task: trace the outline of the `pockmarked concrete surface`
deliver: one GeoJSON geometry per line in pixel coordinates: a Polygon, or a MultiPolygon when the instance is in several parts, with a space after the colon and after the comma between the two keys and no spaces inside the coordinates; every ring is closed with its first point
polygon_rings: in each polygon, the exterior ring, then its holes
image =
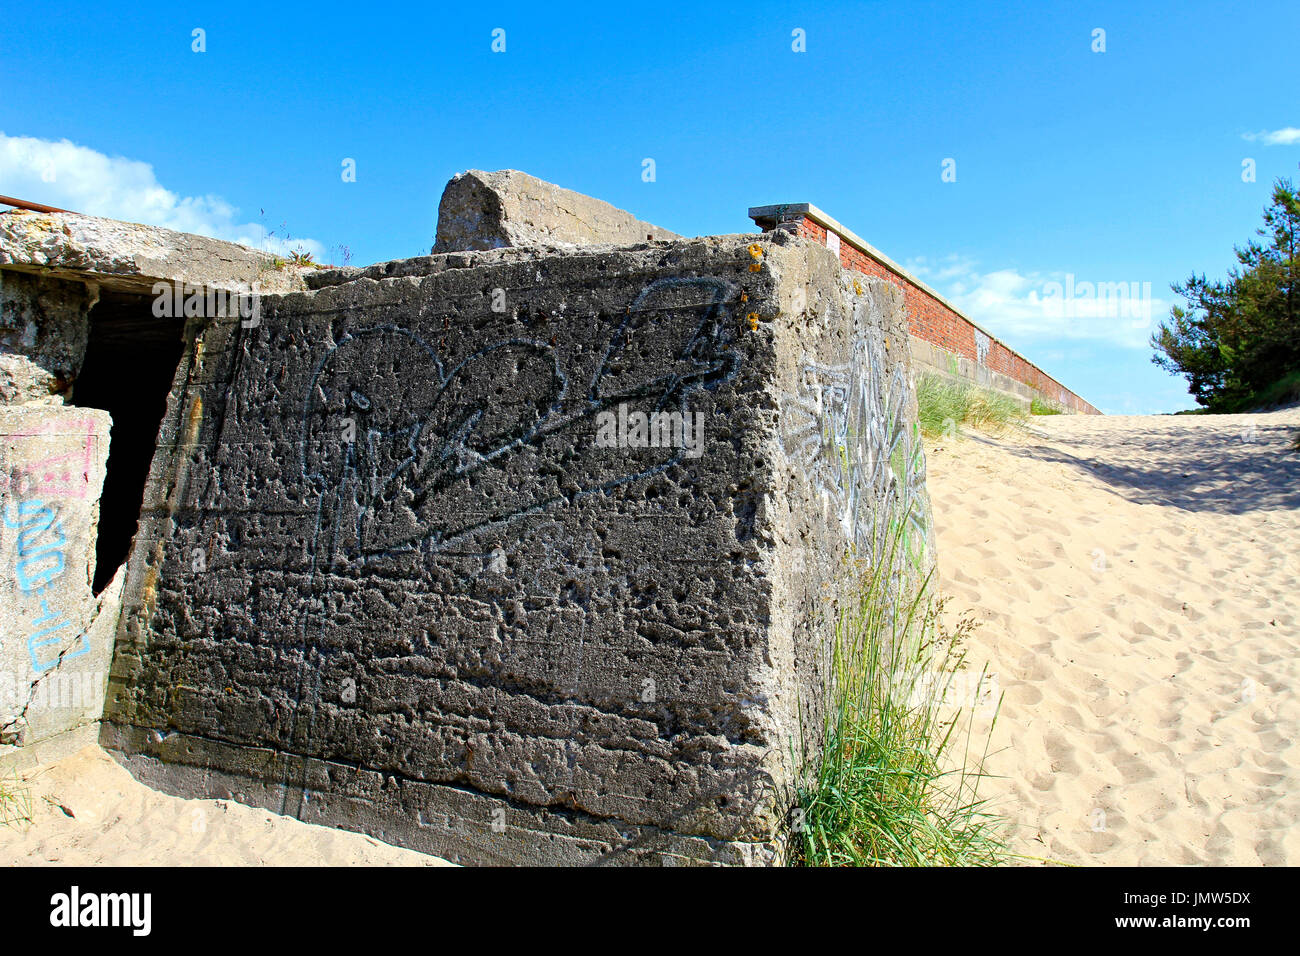
{"type": "Polygon", "coordinates": [[[468,863],[778,862],[797,753],[815,743],[827,647],[848,555],[871,559],[889,515],[903,517],[905,549],[918,569],[929,558],[931,535],[900,293],[888,284],[846,274],[825,248],[781,233],[552,252],[507,249],[436,256],[313,277],[313,291],[265,299],[257,328],[222,319],[194,325],[164,424],[129,570],[102,740],[143,780],[180,795],[229,798],[468,863]]]}

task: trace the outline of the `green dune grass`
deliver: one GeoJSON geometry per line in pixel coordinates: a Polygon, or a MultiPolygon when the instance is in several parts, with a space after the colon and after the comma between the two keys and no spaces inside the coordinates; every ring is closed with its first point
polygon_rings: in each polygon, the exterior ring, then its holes
{"type": "Polygon", "coordinates": [[[929,436],[957,434],[963,426],[992,431],[1000,431],[1019,423],[1026,417],[1024,408],[1013,398],[966,382],[934,374],[923,374],[917,379],[918,416],[922,432],[929,436]]]}
{"type": "MultiPolygon", "coordinates": [[[[1009,857],[1004,835],[1005,821],[978,796],[989,737],[975,738],[969,713],[946,704],[964,662],[960,646],[972,625],[964,621],[952,635],[943,631],[939,604],[932,600],[929,578],[909,605],[890,611],[889,594],[898,588],[887,569],[896,566],[891,557],[878,568],[857,569],[849,600],[843,601],[835,632],[820,757],[802,762],[806,773],[795,797],[792,827],[791,862],[801,865],[994,865],[1009,857]]],[[[978,686],[989,687],[983,672],[978,686]]],[[[1001,700],[990,701],[995,714],[1001,700]]]]}

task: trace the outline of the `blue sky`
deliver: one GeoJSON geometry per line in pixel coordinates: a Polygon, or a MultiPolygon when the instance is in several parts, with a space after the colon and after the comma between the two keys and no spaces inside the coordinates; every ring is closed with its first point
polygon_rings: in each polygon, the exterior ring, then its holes
{"type": "Polygon", "coordinates": [[[1044,290],[1052,281],[1150,283],[1152,324],[1174,300],[1168,285],[1194,271],[1220,275],[1232,264],[1232,246],[1251,237],[1275,177],[1300,177],[1300,112],[1294,54],[1300,3],[1183,3],[805,4],[418,4],[405,11],[354,4],[137,4],[113,11],[98,3],[9,4],[0,38],[0,192],[79,210],[271,245],[286,233],[335,263],[347,245],[354,265],[428,252],[441,190],[454,172],[512,167],[612,202],[656,224],[689,235],[750,231],[749,206],[812,201],[945,294],[981,324],[1108,413],[1169,411],[1193,406],[1182,382],[1152,366],[1142,315],[1106,316],[1083,302],[1070,314],[1043,306],[1044,290]],[[505,29],[505,53],[490,50],[495,28],[505,29]],[[1255,160],[1256,182],[1242,182],[1242,161],[1255,160]],[[941,181],[942,162],[956,161],[956,182],[941,181]],[[205,30],[206,53],[192,52],[195,28],[205,30]],[[644,158],[655,159],[656,181],[642,180],[644,158]],[[807,52],[792,51],[794,29],[804,30],[807,52]],[[356,161],[356,182],[343,182],[341,165],[356,161]],[[1092,52],[1097,28],[1105,30],[1105,53],[1092,52]]]}

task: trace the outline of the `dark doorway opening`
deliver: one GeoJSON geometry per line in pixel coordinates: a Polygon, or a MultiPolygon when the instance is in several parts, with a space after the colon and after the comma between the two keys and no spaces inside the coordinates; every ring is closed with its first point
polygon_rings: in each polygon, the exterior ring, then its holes
{"type": "Polygon", "coordinates": [[[172,381],[183,352],[183,320],[154,317],[150,296],[105,291],[91,312],[89,339],[82,370],[75,382],[71,404],[107,410],[112,417],[110,447],[100,507],[93,588],[98,595],[127,557],[138,525],[146,482],[172,381]]]}

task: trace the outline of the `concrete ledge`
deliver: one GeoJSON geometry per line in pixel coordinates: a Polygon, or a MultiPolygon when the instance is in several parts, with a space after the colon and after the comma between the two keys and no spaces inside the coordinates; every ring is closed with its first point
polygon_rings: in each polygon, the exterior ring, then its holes
{"type": "Polygon", "coordinates": [[[588,866],[593,865],[771,865],[779,862],[784,847],[771,843],[713,839],[593,816],[564,807],[537,807],[468,788],[395,775],[358,766],[180,734],[164,734],[107,721],[102,726],[100,744],[138,780],[161,791],[185,798],[229,799],[312,823],[366,834],[377,839],[464,865],[588,866]]]}
{"type": "Polygon", "coordinates": [[[17,210],[0,214],[0,268],[97,283],[105,289],[149,295],[155,282],[184,283],[222,289],[251,289],[262,292],[290,292],[305,288],[299,269],[289,266],[278,269],[268,254],[237,244],[145,225],[70,213],[35,213],[17,210]]]}
{"type": "Polygon", "coordinates": [[[37,767],[51,765],[89,746],[97,745],[100,734],[100,725],[97,719],[32,744],[20,747],[0,746],[0,773],[22,772],[37,767]]]}

